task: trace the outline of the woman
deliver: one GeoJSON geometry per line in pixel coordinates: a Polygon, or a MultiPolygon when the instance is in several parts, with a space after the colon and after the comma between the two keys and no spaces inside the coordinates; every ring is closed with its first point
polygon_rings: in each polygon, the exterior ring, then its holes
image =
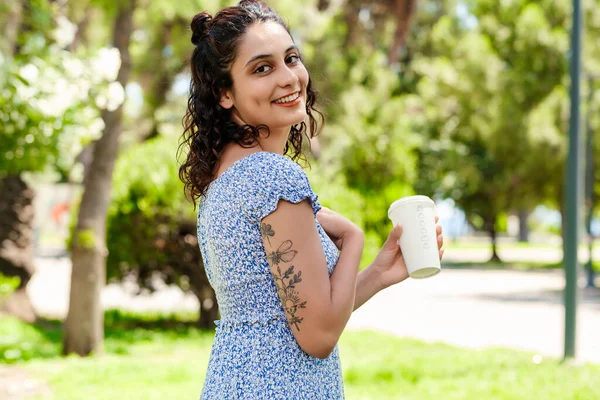
{"type": "MultiPolygon", "coordinates": [[[[382,289],[407,278],[407,272],[397,242],[401,234],[401,226],[394,227],[372,265],[358,273],[364,242],[363,232],[343,216],[320,206],[304,172],[294,161],[302,156],[303,135],[310,137],[316,134],[315,105],[316,96],[299,51],[282,19],[262,2],[245,0],[212,16],[206,13],[197,14],[192,21],[192,43],[196,46],[191,61],[192,80],[183,140],[189,147],[186,161],[180,168],[180,176],[198,204],[198,238],[208,278],[216,293],[221,314],[217,327],[201,399],[339,399],[344,397],[342,378],[337,342],[352,312],[382,289]]],[[[438,226],[438,245],[442,245],[441,230],[438,226]]]]}

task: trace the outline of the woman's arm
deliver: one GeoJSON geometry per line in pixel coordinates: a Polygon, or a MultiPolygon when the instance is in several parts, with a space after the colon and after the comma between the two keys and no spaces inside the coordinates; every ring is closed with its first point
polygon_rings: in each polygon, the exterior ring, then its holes
{"type": "Polygon", "coordinates": [[[355,298],[353,311],[357,309],[365,303],[380,291],[384,289],[377,273],[371,265],[360,272],[357,277],[355,298]]]}
{"type": "MultiPolygon", "coordinates": [[[[389,234],[387,239],[372,264],[359,273],[357,280],[354,310],[356,310],[380,291],[390,286],[401,282],[408,278],[408,274],[404,260],[398,241],[402,234],[402,230],[401,226],[396,226],[389,234]]],[[[436,229],[440,260],[442,259],[443,253],[443,245],[442,228],[438,225],[436,229]]],[[[436,224],[438,219],[436,216],[436,224]]]]}
{"type": "Polygon", "coordinates": [[[307,353],[319,358],[326,358],[334,348],[353,311],[355,299],[356,280],[364,243],[364,236],[361,230],[346,219],[340,216],[326,216],[321,225],[336,237],[341,247],[341,252],[334,272],[329,277],[325,256],[312,209],[306,200],[296,204],[281,200],[276,210],[261,220],[261,231],[267,258],[275,284],[291,330],[300,347],[307,353]]]}

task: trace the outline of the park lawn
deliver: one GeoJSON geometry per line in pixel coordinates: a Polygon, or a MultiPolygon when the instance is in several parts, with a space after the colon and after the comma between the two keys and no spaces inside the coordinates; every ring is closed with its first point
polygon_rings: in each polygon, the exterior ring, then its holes
{"type": "MultiPolygon", "coordinates": [[[[544,399],[600,399],[600,365],[571,365],[545,359],[539,364],[534,363],[531,353],[502,349],[480,351],[461,349],[447,345],[426,343],[373,332],[360,332],[348,331],[341,337],[340,348],[347,399],[544,399]]],[[[50,323],[43,328],[24,324],[13,318],[0,318],[0,363],[8,363],[30,371],[33,378],[47,382],[55,395],[38,399],[134,399],[198,399],[204,377],[214,332],[195,329],[189,323],[165,318],[153,323],[149,317],[135,323],[122,317],[114,318],[109,317],[106,332],[106,354],[95,358],[60,357],[60,331],[58,325],[50,323]]]]}
{"type": "MultiPolygon", "coordinates": [[[[558,250],[563,250],[562,244],[558,244],[538,242],[533,243],[527,242],[519,242],[515,241],[509,242],[500,241],[497,245],[498,251],[520,249],[535,251],[558,250]]],[[[451,238],[445,237],[445,247],[460,250],[491,250],[491,243],[489,240],[483,241],[461,240],[463,239],[453,240],[451,238]]],[[[580,251],[589,249],[587,240],[583,240],[579,247],[580,251]]],[[[600,239],[595,239],[592,247],[597,248],[600,246],[600,239]]]]}

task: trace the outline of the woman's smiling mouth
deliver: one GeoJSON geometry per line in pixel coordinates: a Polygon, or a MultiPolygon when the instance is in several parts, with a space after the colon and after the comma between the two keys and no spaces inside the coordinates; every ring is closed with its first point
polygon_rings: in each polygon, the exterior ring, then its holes
{"type": "Polygon", "coordinates": [[[286,96],[276,100],[271,103],[282,106],[292,106],[298,104],[300,101],[300,92],[296,92],[294,93],[286,96]]]}

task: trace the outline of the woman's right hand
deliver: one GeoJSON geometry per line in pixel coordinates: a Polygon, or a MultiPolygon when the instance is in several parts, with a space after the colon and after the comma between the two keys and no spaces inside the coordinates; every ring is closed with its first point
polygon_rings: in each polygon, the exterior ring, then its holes
{"type": "Polygon", "coordinates": [[[359,239],[364,242],[364,234],[361,229],[349,220],[338,213],[323,206],[317,214],[317,220],[327,234],[340,251],[346,242],[347,243],[350,238],[355,239],[359,239]]]}

